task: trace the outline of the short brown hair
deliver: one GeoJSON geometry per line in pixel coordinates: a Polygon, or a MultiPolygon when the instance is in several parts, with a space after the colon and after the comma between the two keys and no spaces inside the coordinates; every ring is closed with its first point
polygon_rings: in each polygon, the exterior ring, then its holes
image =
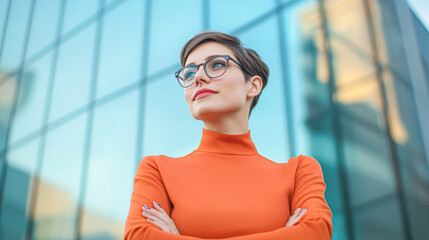
{"type": "MultiPolygon", "coordinates": [[[[188,41],[184,46],[181,51],[180,56],[181,65],[184,66],[187,59],[190,54],[195,48],[204,43],[209,42],[217,42],[222,44],[229,48],[234,54],[240,64],[245,68],[255,75],[259,76],[262,80],[262,88],[260,94],[254,97],[250,107],[249,116],[250,118],[250,114],[257,103],[260,95],[268,82],[269,72],[268,66],[263,62],[258,54],[254,50],[244,47],[240,39],[233,35],[227,34],[220,32],[210,31],[206,31],[198,34],[188,41]]],[[[251,77],[247,72],[243,71],[246,77],[247,82],[251,77]]]]}

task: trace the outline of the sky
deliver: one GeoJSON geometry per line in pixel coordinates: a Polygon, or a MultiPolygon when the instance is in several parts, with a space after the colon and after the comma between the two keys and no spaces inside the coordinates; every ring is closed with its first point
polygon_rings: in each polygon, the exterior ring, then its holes
{"type": "Polygon", "coordinates": [[[415,13],[419,18],[421,22],[425,25],[426,29],[429,29],[429,0],[408,0],[410,7],[415,13]]]}

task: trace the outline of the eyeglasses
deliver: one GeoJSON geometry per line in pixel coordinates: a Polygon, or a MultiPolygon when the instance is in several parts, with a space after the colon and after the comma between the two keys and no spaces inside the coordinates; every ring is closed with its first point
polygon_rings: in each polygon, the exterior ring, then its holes
{"type": "Polygon", "coordinates": [[[175,72],[175,76],[182,87],[186,88],[192,86],[195,82],[195,77],[194,77],[198,70],[200,66],[203,66],[205,72],[208,77],[213,78],[217,78],[221,76],[226,72],[228,65],[228,61],[231,60],[237,64],[240,67],[247,73],[252,76],[255,75],[249,71],[234,59],[228,55],[217,55],[212,57],[205,62],[197,65],[189,65],[182,68],[175,72]]]}

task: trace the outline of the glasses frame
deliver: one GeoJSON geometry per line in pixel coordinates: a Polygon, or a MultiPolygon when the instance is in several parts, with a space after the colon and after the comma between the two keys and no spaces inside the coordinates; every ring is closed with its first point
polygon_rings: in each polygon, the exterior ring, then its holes
{"type": "Polygon", "coordinates": [[[206,75],[210,78],[218,78],[222,76],[226,72],[228,68],[228,64],[229,60],[231,60],[235,63],[243,70],[248,74],[251,76],[253,76],[255,75],[243,66],[237,61],[235,59],[228,55],[216,55],[209,58],[206,62],[199,64],[195,65],[191,65],[185,66],[181,68],[177,71],[175,72],[175,76],[179,83],[183,88],[187,88],[191,86],[195,83],[195,78],[191,85],[186,86],[182,85],[181,80],[183,81],[183,79],[179,76],[180,72],[186,68],[191,67],[196,67],[196,71],[198,71],[201,65],[202,66],[206,75]],[[213,59],[218,57],[222,57],[226,59],[226,63],[225,70],[223,73],[216,77],[212,77],[207,73],[206,64],[213,59]]]}

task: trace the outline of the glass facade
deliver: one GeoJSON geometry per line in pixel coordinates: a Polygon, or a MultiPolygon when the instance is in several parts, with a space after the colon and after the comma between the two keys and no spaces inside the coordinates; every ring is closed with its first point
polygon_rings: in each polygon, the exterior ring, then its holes
{"type": "Polygon", "coordinates": [[[409,19],[414,19],[404,0],[261,0],[218,1],[202,0],[177,1],[127,0],[51,1],[47,0],[0,0],[0,239],[122,239],[136,168],[142,156],[162,154],[173,157],[186,155],[198,146],[203,125],[191,117],[181,88],[174,77],[174,71],[180,67],[179,54],[182,46],[194,35],[206,29],[235,34],[249,47],[255,49],[270,68],[270,79],[250,119],[252,137],[260,154],[276,162],[285,162],[292,156],[303,154],[315,157],[321,164],[327,185],[326,198],[333,212],[334,239],[366,240],[377,239],[425,239],[429,234],[429,134],[427,124],[429,117],[421,99],[429,100],[428,52],[423,44],[409,44],[412,40],[428,34],[409,19]],[[414,29],[420,32],[409,35],[405,30],[414,29]]]}

